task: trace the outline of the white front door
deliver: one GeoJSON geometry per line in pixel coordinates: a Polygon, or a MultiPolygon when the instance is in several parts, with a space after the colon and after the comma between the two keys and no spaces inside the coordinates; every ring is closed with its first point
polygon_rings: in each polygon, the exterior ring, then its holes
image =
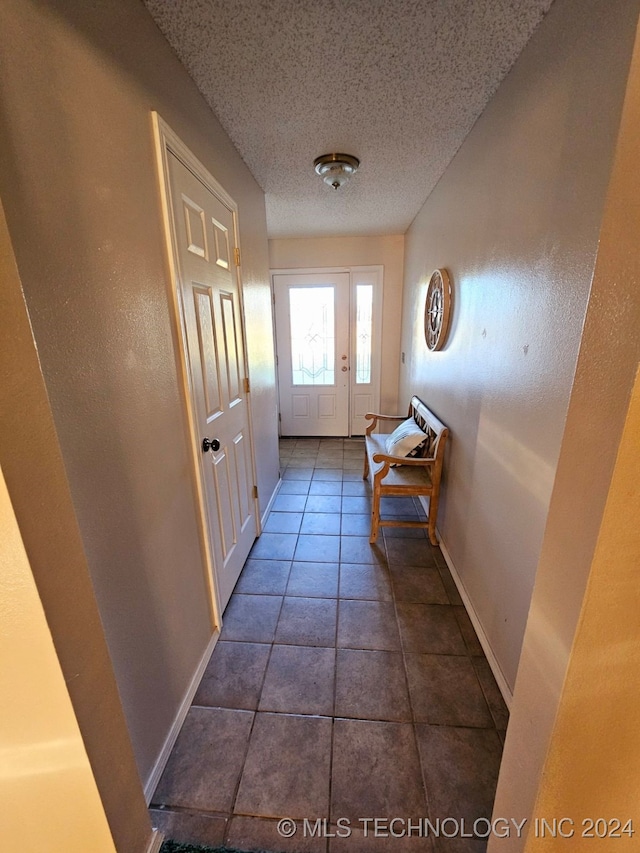
{"type": "Polygon", "coordinates": [[[257,533],[252,460],[242,324],[242,309],[234,258],[237,243],[235,211],[188,168],[169,150],[167,154],[174,255],[193,418],[195,437],[215,571],[218,602],[221,612],[225,608],[257,533]]]}
{"type": "Polygon", "coordinates": [[[273,276],[277,338],[281,434],[301,436],[343,436],[349,434],[349,320],[350,278],[348,273],[324,273],[320,274],[285,274],[273,276]]]}
{"type": "Polygon", "coordinates": [[[367,424],[364,414],[379,410],[380,385],[382,313],[382,267],[354,267],[347,271],[326,270],[279,272],[273,274],[281,431],[282,436],[343,436],[364,434],[367,424]]]}

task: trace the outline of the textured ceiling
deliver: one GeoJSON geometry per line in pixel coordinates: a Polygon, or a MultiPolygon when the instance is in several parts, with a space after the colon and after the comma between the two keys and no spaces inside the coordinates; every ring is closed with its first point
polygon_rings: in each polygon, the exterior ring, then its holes
{"type": "Polygon", "coordinates": [[[266,194],[269,237],[404,233],[553,0],[178,0],[143,0],[224,127],[266,194]],[[316,156],[335,151],[353,154],[361,160],[360,169],[350,182],[337,191],[325,185],[312,169],[316,156]]]}

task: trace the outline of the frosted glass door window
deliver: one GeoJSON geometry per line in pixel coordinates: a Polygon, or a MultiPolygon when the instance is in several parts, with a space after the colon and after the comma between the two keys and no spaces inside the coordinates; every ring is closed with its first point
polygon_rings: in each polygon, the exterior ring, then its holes
{"type": "Polygon", "coordinates": [[[335,334],[334,287],[291,287],[289,291],[291,355],[292,359],[292,382],[293,386],[314,385],[335,385],[335,334]]]}
{"type": "Polygon", "coordinates": [[[356,384],[369,384],[371,380],[372,357],[373,305],[373,285],[356,285],[356,384]]]}

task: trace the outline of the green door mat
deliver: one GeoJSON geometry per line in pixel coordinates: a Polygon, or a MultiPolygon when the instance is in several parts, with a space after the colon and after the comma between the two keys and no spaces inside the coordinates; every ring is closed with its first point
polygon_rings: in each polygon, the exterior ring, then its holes
{"type": "MultiPolygon", "coordinates": [[[[166,840],[161,847],[160,853],[246,853],[246,851],[241,851],[235,848],[221,847],[212,847],[196,845],[186,844],[170,840],[166,840]]],[[[262,853],[267,853],[267,851],[262,851],[262,853]]]]}

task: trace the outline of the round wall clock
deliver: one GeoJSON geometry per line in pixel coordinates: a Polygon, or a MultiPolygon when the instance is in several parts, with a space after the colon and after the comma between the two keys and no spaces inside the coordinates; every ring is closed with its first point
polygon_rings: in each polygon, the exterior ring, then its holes
{"type": "Polygon", "coordinates": [[[426,297],[424,323],[426,343],[430,350],[435,351],[439,350],[443,347],[446,340],[451,310],[451,285],[449,276],[446,269],[441,268],[434,271],[428,285],[426,297]]]}

